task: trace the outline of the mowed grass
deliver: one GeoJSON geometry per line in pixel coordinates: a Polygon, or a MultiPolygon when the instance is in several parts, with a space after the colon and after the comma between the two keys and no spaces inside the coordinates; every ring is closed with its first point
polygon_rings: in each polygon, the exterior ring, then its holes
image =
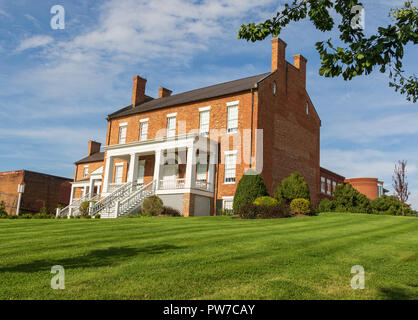
{"type": "Polygon", "coordinates": [[[328,213],[315,217],[295,218],[271,220],[241,220],[230,217],[154,218],[103,220],[0,220],[0,299],[418,299],[418,219],[414,217],[404,217],[328,213]],[[65,290],[51,290],[51,268],[55,265],[62,265],[65,269],[65,290]],[[350,272],[353,265],[362,265],[365,270],[365,290],[353,290],[349,284],[353,276],[350,272]]]}

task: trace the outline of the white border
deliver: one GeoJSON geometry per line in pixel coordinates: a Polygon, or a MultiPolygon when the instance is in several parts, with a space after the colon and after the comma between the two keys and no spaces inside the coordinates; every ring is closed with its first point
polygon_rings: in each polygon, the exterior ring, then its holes
{"type": "Polygon", "coordinates": [[[120,127],[125,126],[129,125],[128,124],[128,122],[123,122],[125,123],[119,123],[119,125],[120,127]]]}
{"type": "Polygon", "coordinates": [[[177,116],[177,112],[173,113],[167,114],[167,118],[176,117],[177,116]]]}
{"type": "Polygon", "coordinates": [[[199,108],[199,112],[201,112],[210,111],[211,107],[212,106],[205,106],[207,107],[203,107],[199,108]]]}
{"type": "Polygon", "coordinates": [[[149,118],[143,118],[145,119],[140,119],[139,122],[142,123],[150,121],[149,120],[149,118]]]}
{"type": "Polygon", "coordinates": [[[230,106],[239,105],[239,100],[235,101],[234,101],[226,103],[227,106],[230,106]]]}

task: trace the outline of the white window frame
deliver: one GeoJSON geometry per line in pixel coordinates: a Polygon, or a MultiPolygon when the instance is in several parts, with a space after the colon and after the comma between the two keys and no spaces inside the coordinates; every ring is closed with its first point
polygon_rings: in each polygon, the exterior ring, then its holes
{"type": "Polygon", "coordinates": [[[336,188],[337,184],[336,181],[332,181],[332,193],[333,195],[336,188]]]}
{"type": "Polygon", "coordinates": [[[127,131],[127,126],[128,126],[127,122],[125,123],[120,123],[119,126],[119,132],[118,143],[120,144],[124,144],[126,143],[127,131]],[[122,135],[122,131],[124,131],[124,138],[122,135]]]}
{"type": "Polygon", "coordinates": [[[115,184],[119,184],[123,183],[123,163],[116,163],[115,166],[115,184]],[[118,176],[117,175],[118,170],[121,170],[120,182],[117,181],[118,176]]]}
{"type": "Polygon", "coordinates": [[[226,196],[222,197],[222,208],[223,210],[227,210],[232,212],[233,208],[233,201],[234,197],[232,196],[226,196]],[[230,204],[230,208],[228,208],[226,207],[226,203],[229,203],[230,204]]]}
{"type": "Polygon", "coordinates": [[[147,119],[142,119],[140,120],[139,141],[145,141],[147,140],[148,132],[149,122],[149,118],[145,118],[147,119]],[[146,129],[144,135],[144,125],[146,129]]]}
{"type": "Polygon", "coordinates": [[[176,135],[176,127],[177,113],[171,113],[173,114],[168,114],[167,117],[166,133],[167,137],[175,137],[176,135]],[[170,128],[169,126],[171,118],[172,119],[174,119],[174,128],[170,128]]]}
{"type": "Polygon", "coordinates": [[[233,134],[237,132],[238,132],[239,120],[239,101],[233,101],[235,102],[231,102],[227,103],[227,133],[229,134],[233,134]],[[237,110],[236,114],[236,118],[231,119],[230,116],[232,108],[236,108],[237,110]]]}
{"type": "Polygon", "coordinates": [[[321,177],[321,193],[325,194],[326,192],[326,181],[325,177],[321,177]]]}
{"type": "Polygon", "coordinates": [[[209,135],[210,125],[210,106],[208,107],[200,108],[199,111],[199,134],[203,136],[207,136],[209,135]],[[207,123],[202,123],[202,114],[207,114],[207,123]]]}
{"type": "Polygon", "coordinates": [[[331,189],[332,184],[330,179],[327,179],[326,183],[327,189],[327,194],[330,195],[332,194],[331,189]]]}
{"type": "Polygon", "coordinates": [[[89,177],[87,176],[89,175],[88,170],[89,166],[87,165],[85,165],[83,169],[83,178],[89,177]]]}
{"type": "Polygon", "coordinates": [[[225,161],[224,166],[224,184],[235,184],[236,182],[236,174],[237,156],[237,151],[235,150],[231,151],[225,151],[224,156],[225,161]],[[228,168],[228,157],[230,157],[231,156],[235,156],[235,162],[233,166],[233,168],[228,168]],[[227,170],[234,170],[234,176],[228,176],[227,178],[227,170]],[[232,181],[227,181],[227,179],[235,179],[232,181]]]}

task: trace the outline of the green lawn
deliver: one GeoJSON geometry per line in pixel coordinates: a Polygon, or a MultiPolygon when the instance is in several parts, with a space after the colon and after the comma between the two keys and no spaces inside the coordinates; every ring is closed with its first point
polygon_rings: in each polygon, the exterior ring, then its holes
{"type": "Polygon", "coordinates": [[[170,218],[151,218],[104,220],[0,220],[0,299],[418,299],[418,219],[414,217],[401,217],[358,214],[334,214],[312,217],[269,220],[241,220],[230,217],[170,218]],[[66,271],[66,290],[52,290],[50,286],[52,265],[63,265],[66,271]],[[354,265],[361,265],[365,268],[366,280],[364,290],[353,290],[349,284],[353,275],[349,272],[354,265]]]}

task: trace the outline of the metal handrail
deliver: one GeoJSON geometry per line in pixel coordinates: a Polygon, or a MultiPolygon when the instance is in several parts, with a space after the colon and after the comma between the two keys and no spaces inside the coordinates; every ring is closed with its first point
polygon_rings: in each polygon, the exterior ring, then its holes
{"type": "Polygon", "coordinates": [[[128,213],[127,210],[132,207],[131,206],[139,203],[143,200],[148,196],[155,193],[155,181],[153,180],[139,189],[134,192],[130,195],[122,200],[118,203],[117,214],[117,216],[121,216],[128,213]]]}
{"type": "Polygon", "coordinates": [[[117,200],[125,196],[130,194],[134,191],[135,191],[137,186],[142,185],[136,181],[134,182],[130,182],[126,183],[114,191],[109,195],[105,197],[93,205],[90,209],[90,215],[94,216],[103,210],[114,204],[117,200]]]}

